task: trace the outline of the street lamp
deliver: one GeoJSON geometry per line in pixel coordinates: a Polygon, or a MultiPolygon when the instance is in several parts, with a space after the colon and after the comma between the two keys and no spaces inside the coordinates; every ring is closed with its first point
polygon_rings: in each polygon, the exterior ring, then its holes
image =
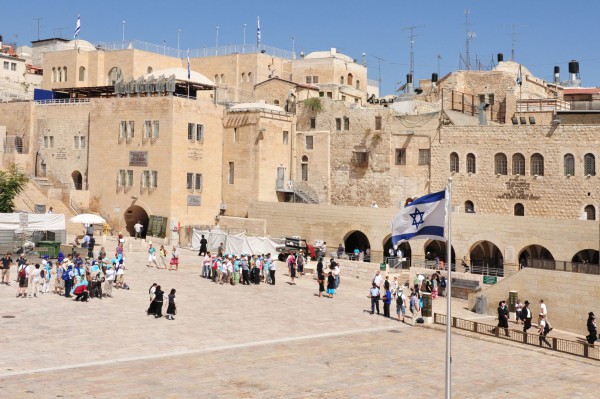
{"type": "Polygon", "coordinates": [[[125,36],[125,26],[126,22],[124,19],[122,22],[122,48],[124,48],[125,36]]]}
{"type": "Polygon", "coordinates": [[[177,50],[178,58],[180,58],[180,37],[181,29],[178,29],[177,32],[177,50]]]}
{"type": "Polygon", "coordinates": [[[216,29],[216,55],[218,55],[219,38],[219,26],[217,26],[216,29]]]}
{"type": "Polygon", "coordinates": [[[246,31],[247,23],[243,24],[243,46],[242,50],[243,54],[245,52],[246,38],[246,31]]]}

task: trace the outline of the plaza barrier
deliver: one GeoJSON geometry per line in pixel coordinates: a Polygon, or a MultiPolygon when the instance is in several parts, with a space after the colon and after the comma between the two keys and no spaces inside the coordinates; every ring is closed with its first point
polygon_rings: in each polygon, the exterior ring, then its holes
{"type": "MultiPolygon", "coordinates": [[[[540,346],[539,335],[511,329],[508,330],[508,335],[505,334],[505,330],[496,326],[475,321],[452,317],[452,327],[457,329],[507,340],[535,346],[540,346]]],[[[586,342],[573,341],[554,337],[547,336],[546,338],[550,343],[552,347],[542,346],[546,349],[578,356],[600,361],[600,347],[590,345],[586,342]]],[[[447,319],[445,314],[434,313],[434,324],[446,325],[447,319]]]]}

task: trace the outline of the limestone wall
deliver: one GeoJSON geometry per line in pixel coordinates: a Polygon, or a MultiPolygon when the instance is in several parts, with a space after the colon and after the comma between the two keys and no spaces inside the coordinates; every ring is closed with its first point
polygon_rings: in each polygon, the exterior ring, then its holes
{"type": "Polygon", "coordinates": [[[539,300],[543,299],[547,306],[549,320],[555,328],[583,335],[587,335],[586,324],[588,312],[592,311],[596,313],[600,312],[598,305],[600,301],[600,276],[594,275],[554,271],[527,268],[512,276],[476,294],[469,295],[469,309],[473,308],[476,296],[481,295],[487,297],[488,314],[497,314],[498,302],[503,299],[508,300],[509,291],[517,291],[520,301],[528,300],[533,314],[533,323],[537,322],[537,316],[539,312],[539,300]]]}

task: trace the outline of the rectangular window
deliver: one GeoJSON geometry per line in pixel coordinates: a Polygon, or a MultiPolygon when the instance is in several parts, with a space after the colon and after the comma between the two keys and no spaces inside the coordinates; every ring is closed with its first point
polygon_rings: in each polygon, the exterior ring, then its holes
{"type": "Polygon", "coordinates": [[[9,62],[5,61],[3,64],[4,71],[5,70],[9,70],[9,62]]]}
{"type": "Polygon", "coordinates": [[[315,129],[316,127],[316,119],[315,117],[311,117],[310,120],[310,129],[315,129]]]}
{"type": "MultiPolygon", "coordinates": [[[[306,76],[306,82],[307,84],[311,84],[312,82],[312,76],[306,76]]],[[[7,69],[9,68],[4,68],[7,69]]]]}
{"type": "Polygon", "coordinates": [[[288,144],[289,138],[289,132],[287,131],[283,131],[283,144],[286,145],[288,144]]]}
{"type": "Polygon", "coordinates": [[[54,136],[49,136],[49,146],[50,148],[54,148],[54,136]]]}
{"type": "Polygon", "coordinates": [[[239,129],[235,128],[233,130],[233,140],[234,142],[238,142],[239,141],[238,130],[239,129]]]}
{"type": "Polygon", "coordinates": [[[305,148],[308,150],[312,150],[313,148],[313,136],[311,135],[305,137],[305,148]]]}
{"type": "Polygon", "coordinates": [[[192,191],[193,189],[193,182],[194,174],[192,173],[187,173],[187,190],[192,191]]]}
{"type": "Polygon", "coordinates": [[[375,130],[381,130],[382,128],[382,117],[380,116],[376,116],[375,119],[375,130]]]}
{"type": "Polygon", "coordinates": [[[344,117],[344,130],[349,130],[350,122],[348,117],[344,117]]]}
{"type": "Polygon", "coordinates": [[[320,93],[319,91],[319,97],[324,97],[325,93],[321,91],[320,93]]]}
{"type": "Polygon", "coordinates": [[[128,124],[127,138],[133,138],[134,136],[135,126],[135,122],[133,121],[129,121],[128,124]]]}
{"type": "Polygon", "coordinates": [[[144,188],[149,188],[150,184],[150,171],[146,170],[144,170],[141,175],[141,187],[144,188]]]}
{"type": "Polygon", "coordinates": [[[117,177],[117,186],[119,187],[123,187],[125,186],[126,178],[126,170],[121,169],[118,174],[117,177]]]}
{"type": "Polygon", "coordinates": [[[151,137],[152,133],[152,121],[147,120],[145,121],[144,122],[144,127],[143,138],[146,139],[151,137]]]}
{"type": "Polygon", "coordinates": [[[418,165],[429,165],[430,163],[430,150],[428,149],[419,149],[419,156],[418,165]]]}
{"type": "Polygon", "coordinates": [[[344,95],[342,95],[341,98],[342,101],[346,101],[346,96],[344,95]]]}
{"type": "Polygon", "coordinates": [[[152,137],[153,139],[157,139],[159,136],[159,122],[160,121],[156,120],[152,122],[152,137]]]}
{"type": "Polygon", "coordinates": [[[132,187],[133,185],[133,170],[127,170],[127,187],[132,187]]]}
{"type": "Polygon", "coordinates": [[[44,148],[49,148],[49,138],[48,136],[44,136],[44,148]]]}
{"type": "Polygon", "coordinates": [[[398,165],[406,165],[406,150],[404,149],[396,149],[395,152],[395,164],[398,165]]]}
{"type": "Polygon", "coordinates": [[[157,188],[157,182],[158,172],[156,171],[151,171],[150,178],[150,187],[153,188],[157,188]]]}
{"type": "Polygon", "coordinates": [[[229,162],[228,177],[228,184],[234,184],[234,162],[229,162]]]}
{"type": "Polygon", "coordinates": [[[327,97],[331,99],[333,97],[333,93],[331,92],[327,92],[327,97]]]}
{"type": "Polygon", "coordinates": [[[313,84],[317,84],[319,83],[319,79],[318,76],[312,76],[312,82],[313,84]]]}
{"type": "Polygon", "coordinates": [[[80,140],[84,137],[78,136],[74,136],[74,149],[83,149],[82,145],[82,141],[80,140]]]}
{"type": "Polygon", "coordinates": [[[203,184],[203,178],[202,174],[197,173],[195,176],[195,190],[199,192],[203,191],[202,190],[203,184]]]}
{"type": "Polygon", "coordinates": [[[119,139],[123,139],[126,137],[127,133],[127,121],[121,121],[119,127],[119,139]]]}
{"type": "Polygon", "coordinates": [[[301,177],[302,181],[308,181],[308,164],[306,163],[302,163],[301,166],[301,177]]]}
{"type": "Polygon", "coordinates": [[[203,143],[204,133],[204,125],[202,124],[197,124],[196,127],[196,139],[199,143],[203,143]]]}
{"type": "Polygon", "coordinates": [[[335,120],[336,130],[339,131],[341,130],[342,122],[341,123],[341,118],[336,118],[335,120]]]}
{"type": "Polygon", "coordinates": [[[17,64],[15,63],[11,63],[11,69],[12,71],[16,71],[17,69],[17,64]]]}
{"type": "Polygon", "coordinates": [[[195,140],[195,124],[191,123],[188,123],[188,140],[193,141],[195,140]]]}

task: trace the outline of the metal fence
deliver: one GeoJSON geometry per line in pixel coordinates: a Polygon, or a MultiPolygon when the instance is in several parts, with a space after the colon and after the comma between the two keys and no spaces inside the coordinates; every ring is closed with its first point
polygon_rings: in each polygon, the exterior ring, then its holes
{"type": "MultiPolygon", "coordinates": [[[[504,329],[496,326],[469,320],[452,317],[452,327],[457,329],[494,337],[524,344],[536,346],[541,346],[539,335],[537,334],[526,333],[522,331],[509,329],[507,335],[504,329]]],[[[545,345],[542,347],[555,351],[570,354],[596,360],[600,360],[600,347],[592,346],[585,342],[573,341],[560,338],[550,337],[545,337],[551,345],[550,347],[545,345]]],[[[445,314],[434,313],[434,324],[446,325],[447,319],[445,314]]]]}
{"type": "Polygon", "coordinates": [[[559,271],[588,274],[600,275],[600,265],[587,263],[563,261],[548,260],[542,259],[527,259],[527,267],[538,269],[559,271]]]}

